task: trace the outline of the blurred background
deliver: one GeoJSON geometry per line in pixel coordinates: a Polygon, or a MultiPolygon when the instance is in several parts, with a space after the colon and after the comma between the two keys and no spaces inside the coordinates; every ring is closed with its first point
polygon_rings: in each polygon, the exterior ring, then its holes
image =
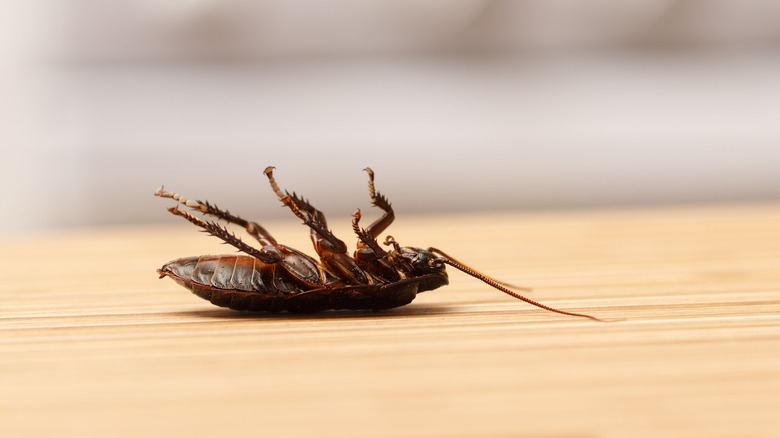
{"type": "Polygon", "coordinates": [[[44,1],[4,0],[0,23],[0,180],[2,184],[2,234],[72,227],[174,222],[164,210],[168,203],[151,196],[160,185],[195,199],[207,199],[244,216],[263,219],[285,216],[261,172],[268,165],[275,165],[280,186],[302,193],[331,217],[348,216],[358,207],[368,209],[365,166],[375,169],[378,189],[387,194],[400,214],[450,211],[588,207],[765,200],[780,200],[780,2],[769,0],[465,0],[461,1],[335,0],[329,2],[221,0],[70,0],[44,1]]]}

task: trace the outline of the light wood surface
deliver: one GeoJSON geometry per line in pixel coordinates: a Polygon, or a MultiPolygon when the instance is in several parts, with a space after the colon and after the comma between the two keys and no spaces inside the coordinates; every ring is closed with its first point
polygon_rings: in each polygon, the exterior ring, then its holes
{"type": "MultiPolygon", "coordinates": [[[[550,313],[519,302],[458,272],[450,272],[451,286],[422,294],[407,307],[383,312],[328,312],[312,315],[250,314],[214,307],[167,279],[158,280],[154,270],[169,260],[183,256],[232,251],[175,217],[167,227],[85,230],[2,239],[0,302],[0,436],[102,436],[499,437],[763,437],[780,435],[780,203],[622,210],[480,214],[399,218],[389,231],[404,245],[437,246],[502,280],[533,287],[532,298],[556,307],[624,321],[602,323],[550,313]]],[[[307,232],[293,220],[266,224],[279,240],[309,252],[307,232]]],[[[347,218],[331,221],[337,234],[352,242],[347,218]]]]}

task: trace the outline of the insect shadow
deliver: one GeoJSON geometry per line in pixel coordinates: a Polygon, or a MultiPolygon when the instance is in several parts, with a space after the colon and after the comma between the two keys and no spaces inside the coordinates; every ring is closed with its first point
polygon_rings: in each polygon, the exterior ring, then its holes
{"type": "Polygon", "coordinates": [[[174,315],[205,318],[243,320],[319,320],[342,319],[386,319],[407,317],[430,316],[458,313],[456,306],[443,306],[439,304],[419,304],[412,307],[407,307],[388,310],[327,310],[314,313],[268,312],[238,312],[229,309],[219,308],[174,312],[170,313],[174,315]]]}

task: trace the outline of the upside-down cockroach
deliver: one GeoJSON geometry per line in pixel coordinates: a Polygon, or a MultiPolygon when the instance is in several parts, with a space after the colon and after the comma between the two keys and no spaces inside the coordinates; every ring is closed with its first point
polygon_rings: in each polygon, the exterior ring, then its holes
{"type": "Polygon", "coordinates": [[[555,309],[525,297],[514,290],[529,290],[498,281],[479,272],[438,249],[400,246],[391,235],[382,242],[391,247],[388,252],[378,244],[377,238],[394,220],[394,212],[386,197],[374,189],[374,171],[367,167],[369,193],[372,205],[383,211],[383,215],[366,228],[360,228],[361,213],[359,209],[353,214],[352,227],[358,238],[357,248],[352,257],[348,255],[347,246],[328,229],[324,214],[298,195],[280,190],[273,175],[274,166],[263,171],[278,199],[308,226],[320,262],[297,250],[279,243],[259,224],[247,221],[208,202],[190,200],[178,194],[160,189],[154,194],[159,197],[169,198],[197,212],[242,227],[262,245],[258,248],[249,245],[215,221],[202,220],[176,206],[167,209],[173,214],[181,217],[245,254],[188,257],[171,261],[158,270],[161,278],[168,276],[198,296],[216,305],[238,310],[267,311],[313,312],[329,309],[388,309],[409,304],[418,293],[438,288],[449,283],[445,265],[451,266],[517,299],[554,313],[600,320],[592,316],[555,309]]]}

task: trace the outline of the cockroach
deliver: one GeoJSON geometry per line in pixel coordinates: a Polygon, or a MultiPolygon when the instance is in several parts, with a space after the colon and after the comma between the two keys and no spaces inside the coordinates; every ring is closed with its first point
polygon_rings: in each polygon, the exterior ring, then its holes
{"type": "Polygon", "coordinates": [[[375,310],[390,309],[408,304],[421,292],[436,289],[449,283],[445,265],[455,268],[513,297],[540,308],[560,314],[600,320],[592,316],[555,309],[522,296],[517,290],[529,290],[498,281],[470,267],[439,249],[402,246],[390,235],[382,242],[390,249],[386,250],[379,245],[377,238],[395,219],[394,211],[386,197],[374,189],[374,171],[367,167],[369,193],[372,205],[384,213],[366,228],[360,227],[361,213],[359,209],[353,214],[352,228],[357,236],[357,247],[352,256],[348,254],[346,245],[329,230],[324,214],[295,193],[282,192],[273,175],[274,167],[270,166],[264,170],[272,189],[281,202],[310,229],[310,235],[320,262],[300,251],[277,242],[267,230],[257,223],[247,221],[206,201],[193,201],[161,187],[155,196],[176,200],[178,204],[168,210],[239,250],[243,254],[187,257],[168,262],[158,271],[160,278],[169,277],[198,296],[216,305],[237,310],[274,312],[283,311],[306,313],[330,309],[375,310]],[[218,222],[219,219],[242,228],[259,243],[259,247],[250,246],[218,222]],[[217,220],[203,220],[181,209],[179,204],[217,220]]]}

